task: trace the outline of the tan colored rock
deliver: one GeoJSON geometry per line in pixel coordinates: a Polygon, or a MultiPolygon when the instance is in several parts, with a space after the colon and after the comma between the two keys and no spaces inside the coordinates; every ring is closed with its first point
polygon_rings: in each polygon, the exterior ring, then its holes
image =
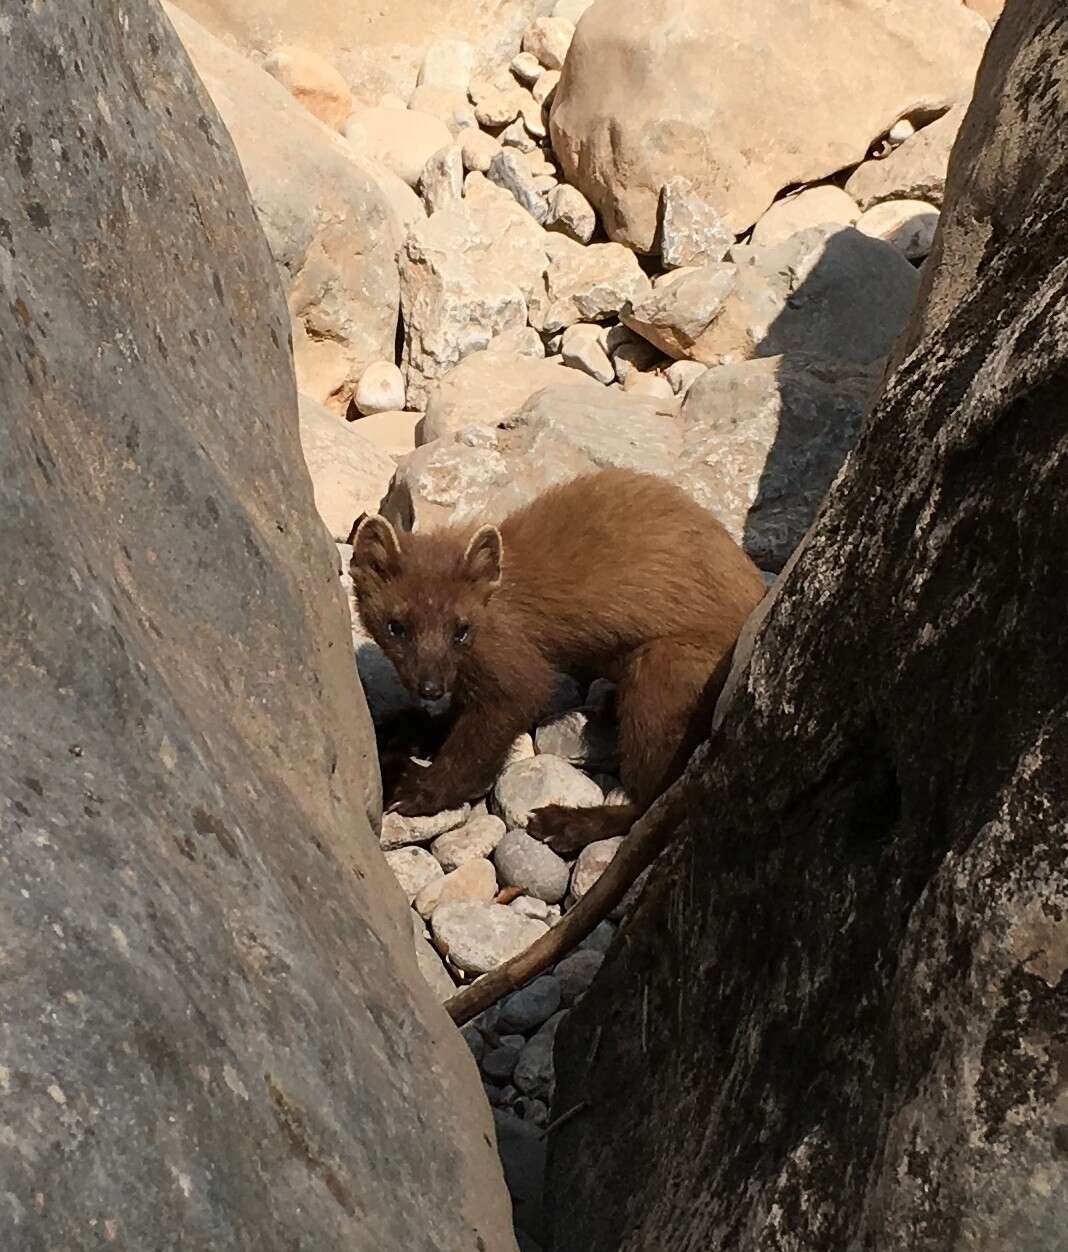
{"type": "Polygon", "coordinates": [[[494,129],[498,129],[509,124],[519,117],[528,99],[534,98],[510,77],[503,83],[490,79],[476,79],[471,83],[469,94],[475,108],[476,117],[480,125],[494,129]]]}
{"type": "Polygon", "coordinates": [[[423,919],[412,909],[411,913],[413,936],[417,962],[420,972],[437,998],[443,1002],[455,994],[457,988],[440,957],[430,942],[423,919]]]}
{"type": "Polygon", "coordinates": [[[506,832],[506,828],[501,819],[487,812],[473,817],[461,828],[441,835],[432,843],[431,850],[446,872],[450,873],[466,863],[489,857],[506,832]]]}
{"type": "Polygon", "coordinates": [[[965,0],[966,4],[993,25],[1001,15],[1005,0],[965,0]]]}
{"type": "Polygon", "coordinates": [[[596,231],[597,222],[594,210],[581,192],[567,184],[559,184],[548,196],[548,212],[545,224],[548,230],[560,232],[583,244],[589,243],[596,231]]]}
{"type": "Polygon", "coordinates": [[[387,492],[396,467],[395,460],[358,430],[358,423],[349,423],[308,397],[299,396],[301,446],[312,482],[317,511],[335,541],[344,541],[349,534],[354,520],[363,512],[376,512],[387,492]]]}
{"type": "Polygon", "coordinates": [[[951,109],[940,118],[920,130],[882,160],[865,162],[857,168],[846,183],[846,190],[856,201],[862,210],[887,200],[898,199],[922,200],[939,207],[942,203],[949,157],[965,114],[966,106],[962,104],[951,109]]]}
{"type": "Polygon", "coordinates": [[[434,117],[443,123],[453,136],[458,136],[466,131],[476,129],[478,125],[474,110],[469,101],[466,92],[420,84],[413,92],[407,104],[410,110],[434,117]]]}
{"type": "Polygon", "coordinates": [[[534,97],[532,92],[526,92],[520,110],[520,117],[529,134],[540,141],[545,141],[548,136],[548,127],[545,109],[534,97]]]}
{"type": "Polygon", "coordinates": [[[617,315],[628,302],[639,301],[651,290],[649,282],[632,251],[618,244],[608,243],[583,246],[563,235],[553,233],[545,236],[551,259],[545,272],[544,294],[530,310],[530,323],[540,330],[553,332],[579,321],[598,321],[617,315]]]}
{"type": "Polygon", "coordinates": [[[860,215],[861,209],[847,192],[832,184],[825,184],[804,189],[796,194],[777,201],[764,213],[753,229],[750,243],[763,247],[772,247],[783,242],[801,230],[826,224],[854,225],[860,215]]]}
{"type": "Polygon", "coordinates": [[[560,70],[547,70],[539,76],[531,89],[532,96],[536,103],[545,107],[549,106],[560,80],[560,70]]]}
{"type": "Polygon", "coordinates": [[[342,3],[327,3],[322,0],[182,0],[182,7],[219,37],[246,53],[265,54],[282,45],[298,45],[332,61],[350,85],[366,103],[377,102],[385,91],[407,100],[421,72],[424,80],[442,86],[441,76],[459,69],[458,60],[469,66],[469,54],[461,47],[465,40],[474,51],[473,68],[479,73],[508,60],[518,51],[523,32],[535,16],[549,7],[545,0],[448,0],[444,3],[408,4],[366,0],[346,0],[342,3]],[[457,32],[463,32],[464,41],[456,40],[457,32]]]}
{"type": "Polygon", "coordinates": [[[615,368],[607,350],[607,330],[603,326],[587,323],[576,323],[566,328],[563,333],[560,356],[565,365],[583,372],[600,383],[607,385],[615,381],[615,368]]]}
{"type": "Polygon", "coordinates": [[[544,150],[539,147],[534,150],[523,155],[524,162],[530,174],[536,178],[551,176],[555,177],[558,170],[544,150]]]}
{"type": "Polygon", "coordinates": [[[856,223],[856,227],[861,233],[889,242],[910,261],[920,261],[929,255],[939,220],[939,209],[922,201],[902,200],[883,202],[867,210],[856,223]]]}
{"type": "Polygon", "coordinates": [[[543,16],[535,20],[523,35],[522,51],[531,53],[546,70],[561,70],[575,32],[575,26],[565,18],[556,16],[543,16]]]}
{"type": "Polygon", "coordinates": [[[466,95],[478,58],[476,50],[468,41],[456,39],[443,39],[432,44],[425,53],[418,75],[418,86],[455,92],[466,95]]]}
{"type": "Polygon", "coordinates": [[[625,394],[648,396],[668,404],[675,402],[675,392],[670,382],[661,375],[634,370],[628,374],[622,383],[623,390],[625,394]]]}
{"type": "Polygon", "coordinates": [[[917,272],[895,248],[852,229],[823,226],[801,232],[774,248],[735,247],[731,254],[739,262],[708,266],[652,293],[647,300],[623,311],[623,322],[672,356],[717,365],[796,350],[863,365],[887,356],[910,314],[918,283],[917,272]]]}
{"type": "Polygon", "coordinates": [[[654,276],[651,281],[654,290],[670,285],[685,276],[695,272],[702,267],[696,266],[687,266],[673,270],[669,270],[654,276]]]}
{"type": "MultiPolygon", "coordinates": [[[[443,834],[458,828],[466,822],[470,814],[470,806],[465,804],[460,808],[442,811],[437,814],[408,818],[389,810],[382,817],[380,833],[380,846],[387,851],[398,850],[410,845],[426,844],[443,834]]],[[[376,712],[376,706],[372,704],[372,710],[376,712]]]]}
{"type": "Polygon", "coordinates": [[[542,923],[516,913],[505,906],[489,903],[456,901],[435,909],[432,921],[433,937],[448,952],[450,959],[457,967],[474,974],[488,972],[524,950],[544,934],[548,928],[542,923]]]}
{"type": "Polygon", "coordinates": [[[487,172],[487,178],[494,184],[510,193],[518,204],[524,209],[541,225],[548,218],[548,206],[545,198],[534,185],[534,179],[527,166],[513,149],[504,147],[494,158],[487,172]]]}
{"type": "Polygon", "coordinates": [[[512,148],[524,155],[532,153],[539,147],[536,140],[530,135],[521,118],[518,118],[498,134],[498,139],[502,146],[512,148]]]}
{"type": "Polygon", "coordinates": [[[558,385],[595,385],[593,380],[579,376],[555,359],[541,359],[491,349],[469,355],[443,377],[432,384],[428,392],[426,413],[418,433],[418,441],[421,445],[472,426],[493,427],[520,410],[530,397],[547,387],[558,385]]]}
{"type": "Polygon", "coordinates": [[[481,350],[507,331],[525,332],[530,302],[543,298],[547,240],[554,240],[511,197],[475,173],[465,182],[465,199],[458,205],[435,214],[410,232],[401,253],[401,292],[405,336],[404,361],[409,404],[419,408],[424,403],[429,382],[444,375],[470,353],[481,350]],[[471,179],[481,179],[484,185],[477,198],[468,198],[471,179]]]}
{"type": "Polygon", "coordinates": [[[706,371],[708,367],[700,363],[683,360],[677,360],[664,370],[664,376],[668,381],[676,395],[685,398],[692,386],[706,371]]]}
{"type": "Polygon", "coordinates": [[[354,423],[357,432],[377,448],[394,458],[406,455],[416,447],[415,429],[422,416],[419,412],[397,411],[385,411],[357,418],[354,423]]]}
{"type": "Polygon", "coordinates": [[[625,325],[617,324],[609,329],[606,338],[606,349],[612,359],[616,377],[622,385],[634,371],[645,372],[664,360],[664,354],[646,339],[625,325]]]}
{"type": "Polygon", "coordinates": [[[437,860],[425,848],[414,846],[405,846],[383,853],[410,905],[427,885],[444,877],[443,871],[437,860]]]}
{"type": "Polygon", "coordinates": [[[524,86],[530,88],[541,76],[545,72],[544,68],[532,52],[524,51],[516,55],[510,63],[510,67],[513,74],[524,86]]]}
{"type": "Polygon", "coordinates": [[[786,7],[774,0],[616,0],[593,5],[580,20],[554,100],[551,119],[553,144],[568,181],[579,187],[599,212],[609,237],[647,253],[654,248],[661,188],[670,177],[684,175],[737,235],[752,225],[785,186],[816,181],[863,159],[870,147],[900,116],[950,103],[969,91],[986,39],[984,23],[956,0],[830,0],[786,7]]]}
{"type": "Polygon", "coordinates": [[[354,404],[359,413],[366,416],[376,413],[402,409],[405,400],[403,374],[392,361],[374,362],[361,376],[354,397],[354,404]]]}
{"type": "Polygon", "coordinates": [[[582,898],[592,887],[608,867],[623,842],[622,838],[618,837],[599,841],[590,844],[581,851],[574,867],[570,887],[571,897],[576,901],[582,898]]]}
{"type": "Polygon", "coordinates": [[[420,189],[428,215],[453,206],[462,199],[464,173],[462,152],[459,145],[454,144],[438,151],[427,161],[420,179],[420,189]]]}
{"type": "Polygon", "coordinates": [[[343,78],[332,64],[319,55],[297,47],[278,48],[264,61],[264,68],[278,81],[309,111],[332,129],[340,131],[353,109],[353,96],[343,78]]]}
{"type": "Polygon", "coordinates": [[[310,114],[271,76],[219,42],[182,11],[165,4],[165,9],[233,138],[263,228],[287,290],[293,335],[293,355],[299,391],[341,413],[346,408],[361,374],[374,361],[393,356],[400,293],[395,257],[402,233],[386,187],[393,179],[356,158],[345,141],[310,114]]]}
{"type": "Polygon", "coordinates": [[[721,261],[735,240],[718,210],[701,195],[686,177],[673,177],[662,187],[660,225],[660,251],[663,264],[668,268],[695,266],[721,261]]]}
{"type": "Polygon", "coordinates": [[[465,862],[442,877],[432,879],[415,897],[413,906],[423,919],[429,919],[437,907],[460,901],[488,903],[493,900],[498,890],[497,877],[493,863],[482,857],[465,862]]]}
{"type": "Polygon", "coordinates": [[[914,135],[917,128],[909,118],[902,118],[887,132],[887,139],[890,144],[896,147],[914,135]]]}
{"type": "Polygon", "coordinates": [[[591,6],[594,0],[557,0],[552,9],[551,16],[562,18],[570,22],[574,27],[582,16],[591,6]]]}
{"type": "Polygon", "coordinates": [[[434,153],[450,144],[452,135],[447,125],[437,117],[410,109],[401,110],[381,107],[362,107],[355,110],[345,124],[343,134],[356,150],[369,159],[383,164],[412,188],[417,189],[425,163],[434,153]]]}
{"type": "MultiPolygon", "coordinates": [[[[714,337],[710,330],[723,315],[729,298],[740,281],[738,268],[730,263],[717,263],[697,268],[672,283],[655,288],[648,298],[624,310],[622,316],[626,325],[668,355],[676,359],[716,359],[724,348],[726,327],[721,327],[719,335],[714,337]]],[[[744,331],[739,327],[737,338],[744,338],[744,331]]]]}
{"type": "Polygon", "coordinates": [[[459,138],[463,164],[466,172],[475,171],[485,173],[489,168],[494,158],[500,150],[501,145],[498,140],[491,135],[479,129],[465,131],[459,138]]]}

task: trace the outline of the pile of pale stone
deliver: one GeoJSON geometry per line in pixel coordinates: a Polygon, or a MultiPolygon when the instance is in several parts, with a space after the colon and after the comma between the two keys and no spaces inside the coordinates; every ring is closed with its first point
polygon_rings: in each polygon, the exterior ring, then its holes
{"type": "Polygon", "coordinates": [[[319,497],[334,489],[335,539],[346,517],[387,495],[391,514],[416,527],[503,514],[552,482],[598,465],[619,464],[666,474],[715,511],[765,570],[780,569],[853,441],[892,345],[910,313],[939,212],[948,157],[965,105],[898,121],[857,167],[777,199],[743,235],[680,174],[661,186],[652,253],[609,239],[590,201],[566,179],[551,140],[550,109],[585,0],[560,0],[552,14],[532,23],[514,60],[488,76],[473,75],[474,50],[457,40],[429,48],[411,98],[354,107],[341,131],[365,160],[387,167],[420,196],[398,252],[402,342],[399,359],[371,363],[355,387],[349,429],[390,448],[338,474],[336,427],[314,476],[319,497]],[[780,454],[769,479],[766,465],[773,445],[780,454]]]}
{"type": "Polygon", "coordinates": [[[336,540],[345,538],[353,516],[383,499],[418,525],[504,511],[555,479],[601,464],[626,464],[668,475],[721,517],[765,569],[779,569],[853,440],[884,361],[911,308],[942,195],[946,161],[990,26],[957,0],[893,0],[784,9],[768,0],[676,0],[670,22],[638,0],[563,0],[530,23],[509,61],[494,64],[477,39],[438,42],[392,83],[404,96],[380,96],[363,80],[348,81],[322,54],[294,43],[240,54],[170,3],[168,11],[232,135],[289,299],[304,448],[321,512],[336,540]]]}
{"type": "MultiPolygon", "coordinates": [[[[599,241],[597,214],[580,191],[565,181],[550,141],[548,115],[577,21],[590,0],[561,0],[551,15],[534,21],[523,38],[523,51],[490,77],[473,77],[474,48],[458,40],[430,48],[409,102],[389,98],[351,113],[342,132],[365,156],[388,166],[421,194],[428,217],[412,217],[401,255],[404,369],[386,360],[368,368],[354,393],[360,413],[434,409],[435,383],[473,352],[493,345],[497,353],[537,359],[547,355],[605,385],[666,401],[682,397],[708,366],[743,359],[785,307],[800,270],[812,268],[834,230],[853,226],[862,238],[889,243],[900,261],[920,262],[929,251],[938,217],[946,160],[962,110],[934,119],[920,141],[913,121],[899,121],[848,180],[809,187],[772,205],[741,247],[716,207],[702,200],[684,176],[668,181],[662,191],[659,255],[643,264],[624,244],[599,241]],[[775,278],[789,267],[795,271],[792,289],[776,290],[775,278]],[[763,255],[808,230],[816,231],[785,251],[763,255]]],[[[914,280],[890,252],[855,241],[848,279],[859,288],[843,301],[843,313],[879,322],[858,352],[870,362],[893,336],[914,293],[914,280]],[[892,288],[890,308],[859,287],[869,272],[877,289],[892,288]]],[[[421,443],[451,432],[458,424],[433,413],[418,435],[421,443]]]]}

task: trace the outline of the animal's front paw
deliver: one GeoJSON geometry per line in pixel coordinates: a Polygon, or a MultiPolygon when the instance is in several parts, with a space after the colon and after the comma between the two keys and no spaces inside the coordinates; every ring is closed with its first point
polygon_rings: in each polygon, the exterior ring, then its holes
{"type": "Polygon", "coordinates": [[[395,788],[388,810],[404,817],[430,816],[446,810],[457,808],[462,804],[450,790],[446,791],[434,777],[431,769],[413,764],[405,770],[395,788]]]}
{"type": "Polygon", "coordinates": [[[527,834],[542,842],[560,856],[571,856],[581,850],[589,840],[584,837],[581,819],[575,809],[559,805],[548,805],[535,810],[528,816],[527,834]]]}

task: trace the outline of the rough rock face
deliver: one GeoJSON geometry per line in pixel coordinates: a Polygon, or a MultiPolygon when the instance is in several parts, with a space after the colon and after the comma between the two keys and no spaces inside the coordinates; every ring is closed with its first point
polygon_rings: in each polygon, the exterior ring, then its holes
{"type": "Polygon", "coordinates": [[[285,304],[228,135],[157,5],[84,0],[79,5],[7,6],[3,19],[8,69],[0,83],[0,751],[0,941],[1,1242],[21,1252],[98,1247],[249,1249],[516,1248],[474,1065],[417,972],[408,916],[369,827],[378,800],[369,723],[354,674],[334,561],[301,463],[285,304]]]}
{"type": "Polygon", "coordinates": [[[550,1141],[556,1252],[780,1248],[816,1252],[1064,1247],[1068,1162],[1063,1052],[1068,1031],[1068,789],[1068,676],[1058,582],[1068,541],[1068,441],[1062,419],[1068,361],[1066,154],[1068,24],[1055,0],[1008,6],[995,31],[951,173],[935,291],[956,294],[917,318],[912,342],[818,519],[738,659],[712,747],[691,766],[690,815],[589,995],[563,1024],[557,1046],[557,1111],[589,1101],[550,1141]],[[1003,197],[993,222],[975,213],[995,177],[1003,197]],[[594,1068],[587,1070],[592,1030],[610,1014],[594,1068]]]}
{"type": "Polygon", "coordinates": [[[182,0],[182,6],[217,35],[227,37],[247,52],[266,53],[281,44],[299,44],[335,62],[353,89],[373,103],[386,91],[407,98],[416,84],[417,72],[428,44],[454,35],[458,30],[477,45],[480,65],[502,60],[518,51],[523,30],[532,19],[551,10],[553,0],[437,0],[432,4],[383,4],[375,0],[345,0],[344,5],[320,0],[182,0]]]}
{"type": "MultiPolygon", "coordinates": [[[[1060,178],[1063,186],[1065,154],[1055,141],[1052,120],[1062,116],[1057,111],[1032,123],[1031,113],[1061,105],[1063,89],[1054,65],[1045,61],[1045,43],[1023,38],[1031,14],[1014,11],[998,21],[996,48],[1019,44],[1022,64],[1015,66],[1003,56],[988,55],[984,71],[989,88],[984,98],[974,102],[960,128],[947,173],[941,226],[922,276],[919,299],[911,322],[896,347],[895,360],[901,360],[925,334],[949,318],[958,302],[973,286],[985,261],[1000,247],[1003,236],[1044,206],[1060,178]],[[1033,84],[1032,94],[1020,99],[1009,90],[1018,79],[1033,84]],[[992,131],[1006,136],[1001,144],[989,145],[992,131]]],[[[1058,36],[1063,22],[1057,7],[1042,2],[1036,12],[1056,14],[1058,36]]]]}
{"type": "Polygon", "coordinates": [[[394,256],[401,240],[399,219],[379,181],[394,176],[364,168],[344,140],[313,117],[272,77],[223,45],[176,7],[164,6],[236,145],[262,226],[285,282],[292,319],[294,357],[300,391],[330,408],[343,412],[368,364],[393,357],[399,304],[399,280],[394,256]]]}
{"type": "Polygon", "coordinates": [[[649,253],[656,244],[661,188],[672,177],[684,176],[737,234],[751,225],[783,187],[816,180],[864,159],[870,144],[900,118],[921,108],[944,107],[968,92],[986,38],[987,24],[955,0],[824,0],[819,4],[783,5],[776,0],[597,0],[580,21],[552,106],[551,134],[566,175],[600,211],[609,237],[649,253]]]}

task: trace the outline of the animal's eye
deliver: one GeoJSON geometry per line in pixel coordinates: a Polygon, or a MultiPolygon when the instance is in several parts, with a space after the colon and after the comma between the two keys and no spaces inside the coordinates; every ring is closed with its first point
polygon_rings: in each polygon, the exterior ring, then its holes
{"type": "Polygon", "coordinates": [[[404,623],[396,620],[390,620],[387,624],[387,631],[393,637],[399,639],[405,638],[407,633],[404,623]]]}
{"type": "Polygon", "coordinates": [[[455,643],[462,645],[469,639],[470,633],[470,626],[467,624],[459,624],[454,631],[454,639],[455,643]]]}

